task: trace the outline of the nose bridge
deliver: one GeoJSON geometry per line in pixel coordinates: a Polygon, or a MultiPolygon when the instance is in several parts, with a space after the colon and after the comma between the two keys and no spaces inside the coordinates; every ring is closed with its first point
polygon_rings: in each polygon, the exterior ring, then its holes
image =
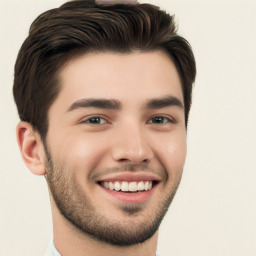
{"type": "Polygon", "coordinates": [[[138,122],[132,121],[131,120],[119,126],[115,134],[115,138],[113,148],[113,157],[115,161],[124,161],[131,162],[135,164],[140,164],[138,163],[149,161],[152,157],[153,154],[150,145],[149,140],[148,140],[142,125],[138,122]]]}

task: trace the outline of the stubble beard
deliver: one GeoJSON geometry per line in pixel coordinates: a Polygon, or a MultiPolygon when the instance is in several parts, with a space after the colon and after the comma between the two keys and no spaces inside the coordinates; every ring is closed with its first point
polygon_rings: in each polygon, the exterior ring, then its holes
{"type": "Polygon", "coordinates": [[[61,215],[83,233],[88,235],[94,239],[116,246],[128,246],[142,243],[152,237],[158,229],[174,197],[180,182],[180,179],[163,200],[155,207],[151,211],[149,215],[143,216],[144,220],[140,223],[132,222],[130,217],[135,217],[142,212],[142,206],[138,205],[124,204],[121,209],[122,213],[127,215],[127,223],[119,221],[113,216],[105,216],[109,213],[103,213],[96,209],[92,201],[89,197],[81,188],[77,181],[71,176],[64,175],[68,173],[68,172],[59,167],[56,162],[53,161],[48,151],[46,149],[47,161],[46,160],[47,173],[46,178],[51,195],[61,215]]]}

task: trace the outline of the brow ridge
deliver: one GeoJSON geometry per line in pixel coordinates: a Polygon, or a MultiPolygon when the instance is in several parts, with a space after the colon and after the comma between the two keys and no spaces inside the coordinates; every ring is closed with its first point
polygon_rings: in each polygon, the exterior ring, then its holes
{"type": "MultiPolygon", "coordinates": [[[[116,99],[108,99],[94,98],[90,98],[88,99],[81,99],[75,102],[68,108],[68,112],[76,109],[83,108],[97,108],[104,109],[119,110],[123,107],[120,101],[116,99]]],[[[151,99],[145,104],[145,108],[148,109],[159,109],[172,106],[178,107],[182,109],[184,108],[182,102],[177,97],[171,96],[167,96],[162,98],[157,98],[151,99]]]]}
{"type": "Polygon", "coordinates": [[[181,100],[176,97],[172,96],[165,96],[167,97],[157,99],[159,98],[149,100],[146,105],[146,108],[151,109],[158,109],[173,106],[178,107],[183,109],[184,107],[181,101],[181,100]]]}
{"type": "Polygon", "coordinates": [[[95,108],[108,109],[112,109],[116,110],[121,109],[121,102],[115,99],[97,99],[91,98],[89,99],[81,99],[75,102],[69,107],[68,111],[71,111],[80,108],[95,108]]]}

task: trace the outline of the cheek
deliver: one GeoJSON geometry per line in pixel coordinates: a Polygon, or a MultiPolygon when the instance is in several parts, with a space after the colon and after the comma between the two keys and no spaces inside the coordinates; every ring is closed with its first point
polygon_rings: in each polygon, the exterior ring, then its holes
{"type": "Polygon", "coordinates": [[[185,161],[186,155],[187,150],[186,141],[185,139],[179,139],[181,140],[177,140],[173,141],[166,145],[166,150],[167,154],[169,157],[170,161],[174,162],[178,165],[179,165],[183,166],[185,161]]]}
{"type": "Polygon", "coordinates": [[[76,135],[78,136],[66,136],[64,140],[54,141],[56,142],[51,144],[51,153],[53,154],[54,158],[64,170],[72,171],[72,175],[76,176],[77,175],[82,175],[86,176],[96,168],[107,151],[107,143],[102,143],[102,139],[98,138],[94,136],[76,135]]]}
{"type": "Polygon", "coordinates": [[[161,139],[157,144],[156,151],[157,149],[156,156],[168,172],[169,175],[173,177],[174,176],[180,176],[182,173],[183,168],[185,161],[187,149],[186,142],[186,138],[185,134],[181,133],[182,134],[178,134],[171,136],[166,137],[161,139]]]}

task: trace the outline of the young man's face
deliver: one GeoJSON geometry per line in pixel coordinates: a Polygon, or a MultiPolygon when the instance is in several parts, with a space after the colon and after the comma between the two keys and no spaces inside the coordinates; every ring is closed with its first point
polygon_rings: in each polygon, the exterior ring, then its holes
{"type": "Polygon", "coordinates": [[[159,50],[154,52],[121,54],[115,53],[90,53],[68,62],[60,74],[61,91],[49,111],[49,128],[46,140],[48,154],[47,169],[47,180],[56,205],[64,217],[82,231],[96,238],[112,244],[129,245],[145,241],[155,233],[175,193],[181,178],[186,152],[186,135],[184,115],[184,104],[181,83],[175,66],[167,55],[159,50]]]}

